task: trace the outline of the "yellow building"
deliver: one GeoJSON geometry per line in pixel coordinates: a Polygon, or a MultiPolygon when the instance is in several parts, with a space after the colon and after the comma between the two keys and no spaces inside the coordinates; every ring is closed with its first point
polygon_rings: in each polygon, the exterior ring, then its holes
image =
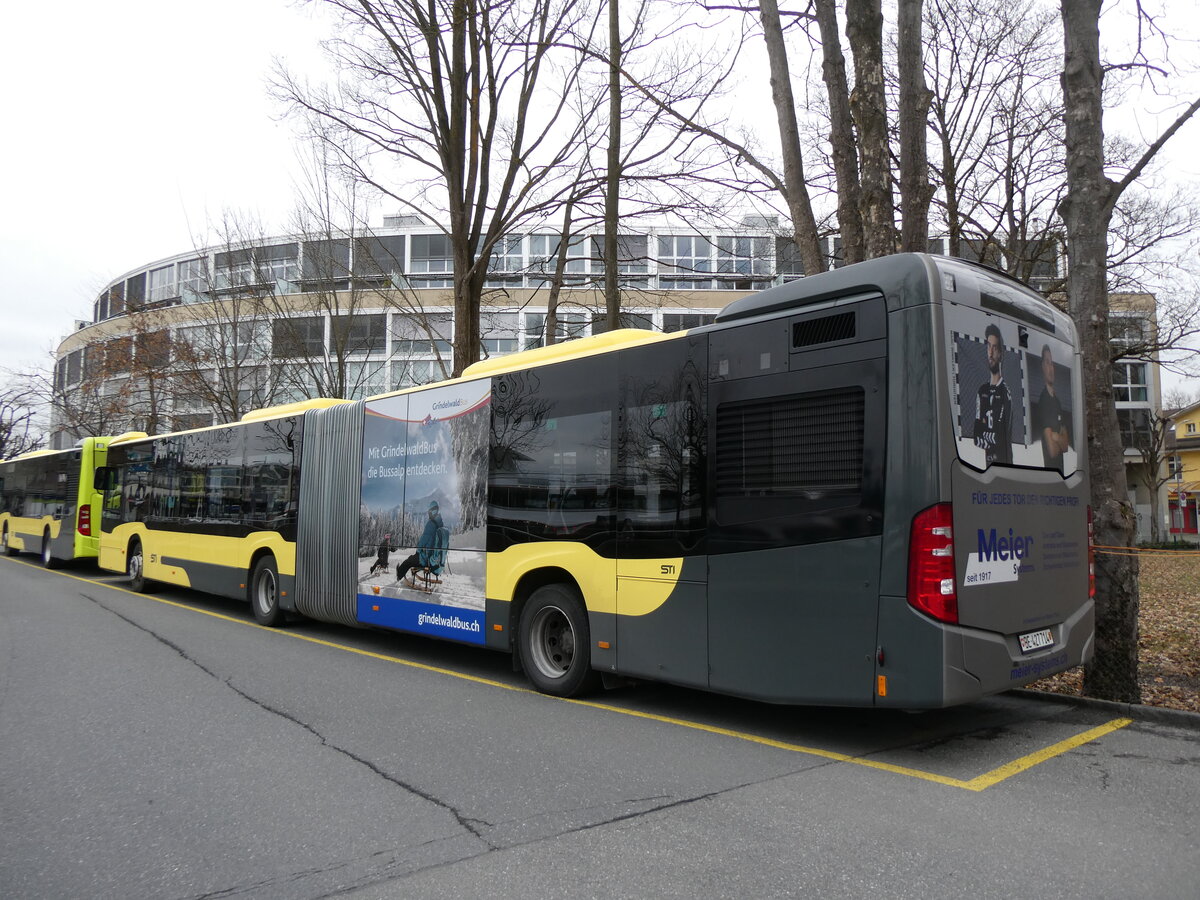
{"type": "Polygon", "coordinates": [[[1169,451],[1170,480],[1167,485],[1170,529],[1171,534],[1192,541],[1198,540],[1197,496],[1200,492],[1200,402],[1182,408],[1171,416],[1174,433],[1174,446],[1169,451]]]}

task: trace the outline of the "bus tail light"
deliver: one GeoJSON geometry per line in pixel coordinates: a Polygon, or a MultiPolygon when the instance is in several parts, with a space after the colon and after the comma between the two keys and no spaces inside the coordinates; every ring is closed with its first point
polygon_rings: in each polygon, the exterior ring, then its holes
{"type": "Polygon", "coordinates": [[[1094,598],[1096,593],[1095,582],[1095,562],[1094,539],[1094,530],[1093,511],[1089,504],[1088,509],[1088,584],[1089,598],[1094,598]]]}
{"type": "Polygon", "coordinates": [[[915,516],[911,525],[909,555],[908,601],[911,606],[943,622],[957,623],[958,617],[952,523],[952,504],[942,503],[926,509],[915,516]]]}
{"type": "Polygon", "coordinates": [[[89,504],[84,504],[79,507],[78,516],[77,527],[79,534],[86,536],[91,536],[91,509],[89,504]]]}

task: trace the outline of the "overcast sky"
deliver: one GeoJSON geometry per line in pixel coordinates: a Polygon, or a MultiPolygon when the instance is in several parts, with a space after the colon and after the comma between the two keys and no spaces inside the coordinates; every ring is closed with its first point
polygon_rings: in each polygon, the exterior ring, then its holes
{"type": "MultiPolygon", "coordinates": [[[[11,0],[0,10],[0,84],[4,85],[4,137],[0,144],[0,211],[0,369],[19,369],[45,360],[78,319],[89,319],[98,290],[128,270],[185,251],[212,235],[211,225],[228,209],[254,214],[269,231],[285,231],[296,197],[297,167],[291,123],[279,122],[280,107],[267,96],[265,82],[277,57],[299,72],[325,71],[317,40],[326,33],[319,6],[276,0],[215,0],[186,4],[162,0],[66,0],[44,5],[11,0]]],[[[1193,122],[1173,143],[1179,169],[1194,178],[1200,171],[1200,126],[1193,122]]],[[[1172,10],[1196,3],[1172,0],[1172,10]]]]}
{"type": "Polygon", "coordinates": [[[4,137],[0,144],[0,211],[0,369],[44,360],[77,319],[90,318],[94,297],[109,280],[157,258],[187,251],[226,208],[257,211],[267,227],[282,229],[294,202],[295,155],[289,123],[278,122],[279,107],[266,96],[265,82],[276,56],[298,69],[320,65],[319,28],[310,11],[282,0],[213,0],[187,4],[161,0],[64,0],[51,4],[8,2],[0,13],[0,84],[4,84],[4,137]]]}

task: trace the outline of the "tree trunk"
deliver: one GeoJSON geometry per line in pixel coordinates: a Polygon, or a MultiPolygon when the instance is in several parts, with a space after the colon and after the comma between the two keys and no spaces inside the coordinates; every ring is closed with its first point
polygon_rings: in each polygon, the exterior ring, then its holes
{"type": "Polygon", "coordinates": [[[925,84],[922,45],[922,0],[900,0],[898,8],[899,141],[900,145],[901,251],[924,252],[928,249],[929,209],[932,191],[929,175],[927,150],[928,112],[932,95],[925,84]]]}
{"type": "Polygon", "coordinates": [[[620,78],[621,44],[618,0],[608,0],[609,52],[609,126],[604,218],[604,287],[607,331],[618,329],[620,321],[620,300],[618,258],[619,193],[621,177],[621,119],[622,111],[620,78]]]}
{"type": "Polygon", "coordinates": [[[895,222],[891,185],[890,155],[882,56],[882,35],[883,19],[880,0],[847,0],[847,36],[853,55],[856,81],[851,100],[851,108],[857,127],[859,143],[862,195],[861,206],[865,240],[865,257],[874,258],[890,255],[895,249],[895,222]]]}
{"type": "Polygon", "coordinates": [[[842,245],[842,256],[847,265],[865,260],[861,202],[861,191],[854,126],[844,57],[841,47],[834,0],[815,0],[814,6],[823,52],[822,71],[830,109],[830,141],[837,188],[837,213],[842,245]]]}
{"type": "Polygon", "coordinates": [[[1107,233],[1117,189],[1104,173],[1099,26],[1100,0],[1063,0],[1061,8],[1065,39],[1063,83],[1066,133],[1067,194],[1061,208],[1066,225],[1069,267],[1067,289],[1070,308],[1081,341],[1095,542],[1098,546],[1118,548],[1117,554],[1096,553],[1096,647],[1094,659],[1085,667],[1084,694],[1110,700],[1138,703],[1138,565],[1135,555],[1119,551],[1133,546],[1135,519],[1127,494],[1122,440],[1114,405],[1108,323],[1109,318],[1106,275],[1107,233]]]}
{"type": "Polygon", "coordinates": [[[805,180],[798,128],[787,57],[776,0],[760,0],[760,16],[769,58],[772,97],[776,110],[784,169],[787,202],[794,232],[794,239],[806,274],[814,274],[826,270],[826,261],[820,245],[816,221],[805,180]]]}

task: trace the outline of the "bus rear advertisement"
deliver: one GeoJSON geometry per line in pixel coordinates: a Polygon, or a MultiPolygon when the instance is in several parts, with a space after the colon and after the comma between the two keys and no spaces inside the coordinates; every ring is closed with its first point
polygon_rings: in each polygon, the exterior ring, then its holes
{"type": "Polygon", "coordinates": [[[353,402],[326,400],[261,411],[238,423],[174,435],[113,441],[105,471],[100,566],[129,573],[138,590],[160,581],[246,598],[260,623],[274,625],[294,616],[418,633],[509,652],[539,690],[566,697],[584,693],[606,676],[663,681],[777,703],[926,708],[964,703],[1085,662],[1093,644],[1087,467],[1078,343],[1070,319],[1030,289],[987,268],[941,257],[905,253],[809,277],[734,301],[708,326],[671,334],[624,330],[479,362],[455,380],[353,402]]]}

